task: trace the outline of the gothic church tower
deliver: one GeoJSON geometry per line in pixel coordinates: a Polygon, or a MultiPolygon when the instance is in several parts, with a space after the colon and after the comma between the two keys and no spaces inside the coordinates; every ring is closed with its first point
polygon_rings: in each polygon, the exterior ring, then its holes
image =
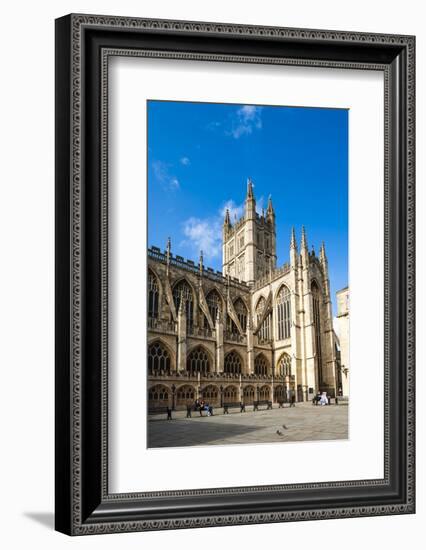
{"type": "Polygon", "coordinates": [[[276,268],[276,239],[275,216],[271,198],[269,197],[267,211],[259,215],[256,211],[256,202],[253,191],[253,182],[249,179],[247,183],[247,193],[245,201],[245,210],[243,216],[232,224],[230,217],[229,210],[226,211],[223,227],[223,275],[234,277],[251,285],[257,280],[276,268]]]}

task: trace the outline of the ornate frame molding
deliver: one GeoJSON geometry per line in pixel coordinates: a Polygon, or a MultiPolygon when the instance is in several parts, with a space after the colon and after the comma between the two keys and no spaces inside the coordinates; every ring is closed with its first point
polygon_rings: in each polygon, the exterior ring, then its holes
{"type": "Polygon", "coordinates": [[[73,535],[212,526],[410,513],[414,513],[414,256],[415,80],[414,37],[329,31],[84,15],[71,15],[56,21],[57,75],[57,155],[56,182],[57,204],[57,350],[56,364],[57,428],[56,529],[73,535]],[[108,384],[107,322],[108,318],[108,146],[108,61],[111,56],[123,56],[274,64],[383,71],[385,78],[385,383],[385,475],[383,480],[370,480],[201,490],[119,494],[108,494],[107,456],[108,384]],[[163,46],[161,50],[145,43],[135,48],[119,42],[134,41],[139,37],[146,42],[159,36],[174,41],[195,39],[198,45],[207,37],[223,43],[230,39],[239,45],[249,44],[248,49],[257,41],[267,49],[280,45],[299,45],[302,55],[259,55],[252,53],[197,52],[163,46]],[[393,496],[375,498],[378,502],[353,505],[336,500],[336,504],[315,506],[306,496],[305,509],[276,504],[277,494],[302,494],[324,490],[337,494],[343,490],[390,489],[393,496]],[[218,513],[181,513],[177,518],[169,511],[156,516],[144,509],[140,502],[166,497],[188,497],[216,503],[218,513]],[[98,308],[96,348],[90,358],[99,360],[94,383],[88,385],[87,378],[89,364],[87,350],[93,343],[87,332],[88,280],[94,264],[97,271],[95,286],[98,292],[94,305],[98,308]],[[273,512],[265,506],[253,505],[250,513],[235,505],[228,514],[220,513],[222,496],[248,497],[266,493],[275,503],[273,512]],[[96,431],[98,448],[89,447],[86,437],[88,409],[84,405],[94,390],[102,394],[96,404],[96,431]],[[398,380],[402,383],[400,409],[406,412],[402,423],[397,429],[390,407],[392,387],[398,380]],[[88,167],[88,148],[95,146],[89,142],[87,127],[100,134],[99,167],[88,167]],[[97,175],[99,212],[87,214],[89,173],[97,175]],[[87,71],[96,67],[100,92],[100,118],[90,123],[94,78],[87,71]],[[393,301],[395,285],[398,289],[401,322],[393,323],[391,313],[397,307],[393,301]],[[404,443],[404,456],[398,457],[399,471],[395,471],[395,439],[404,443]],[[87,235],[94,231],[99,237],[99,251],[87,235]],[[396,331],[401,341],[395,346],[390,336],[396,331]],[[403,121],[396,128],[395,108],[403,121]],[[107,38],[97,39],[102,31],[111,31],[107,38]],[[303,51],[315,53],[318,48],[318,57],[303,55],[303,51]],[[93,264],[89,252],[95,251],[97,263],[93,264]],[[359,47],[369,45],[362,57],[359,47]],[[329,55],[321,54],[321,43],[329,55]],[[400,361],[397,369],[390,364],[400,361]],[[97,479],[89,481],[89,473],[97,479]]]}

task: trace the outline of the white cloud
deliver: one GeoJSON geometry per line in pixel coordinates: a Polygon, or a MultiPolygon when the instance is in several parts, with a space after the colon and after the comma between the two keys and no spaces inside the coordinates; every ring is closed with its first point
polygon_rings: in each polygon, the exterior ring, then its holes
{"type": "Polygon", "coordinates": [[[263,195],[258,199],[256,199],[256,211],[260,216],[262,213],[262,211],[265,207],[265,200],[263,195]]]}
{"type": "Polygon", "coordinates": [[[237,206],[233,200],[228,200],[223,206],[220,210],[221,221],[222,219],[222,222],[225,216],[227,208],[228,209],[230,214],[231,223],[233,223],[236,216],[237,220],[238,219],[242,216],[244,209],[244,204],[238,205],[237,206]]]}
{"type": "Polygon", "coordinates": [[[177,177],[170,172],[170,165],[162,161],[153,161],[152,166],[155,179],[166,189],[171,190],[178,190],[180,187],[180,183],[177,177]]]}
{"type": "Polygon", "coordinates": [[[262,121],[261,114],[262,108],[250,105],[245,105],[237,110],[235,115],[232,119],[231,124],[231,129],[227,132],[236,139],[238,139],[242,136],[252,134],[254,130],[260,130],[262,127],[262,121]]]}
{"type": "Polygon", "coordinates": [[[195,257],[196,257],[202,249],[205,259],[212,259],[220,256],[221,250],[221,229],[217,219],[203,219],[192,217],[184,222],[183,227],[183,233],[188,238],[184,242],[184,244],[189,245],[192,250],[195,257]]]}
{"type": "Polygon", "coordinates": [[[228,116],[224,121],[212,121],[206,125],[206,130],[215,131],[221,130],[227,135],[237,139],[245,135],[250,135],[256,130],[260,130],[262,127],[262,107],[259,107],[251,105],[244,105],[243,107],[237,108],[233,114],[228,116]]]}
{"type": "Polygon", "coordinates": [[[180,159],[180,163],[185,166],[191,165],[190,164],[190,159],[187,157],[185,156],[180,159]]]}
{"type": "Polygon", "coordinates": [[[196,258],[202,249],[206,261],[217,259],[222,255],[222,226],[226,211],[229,208],[231,221],[233,224],[235,217],[238,219],[243,215],[244,209],[244,204],[238,205],[232,200],[227,200],[218,211],[216,215],[206,218],[189,217],[183,224],[183,232],[186,238],[182,243],[191,249],[192,256],[196,258]]]}

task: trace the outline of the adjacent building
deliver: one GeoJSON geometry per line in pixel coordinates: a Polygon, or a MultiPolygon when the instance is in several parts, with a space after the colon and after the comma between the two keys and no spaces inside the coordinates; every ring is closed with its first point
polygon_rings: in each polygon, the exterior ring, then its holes
{"type": "Polygon", "coordinates": [[[349,359],[349,289],[347,287],[340,290],[336,293],[337,301],[337,317],[339,337],[340,361],[340,373],[341,383],[339,389],[339,393],[344,396],[349,396],[349,370],[350,366],[349,359]]]}

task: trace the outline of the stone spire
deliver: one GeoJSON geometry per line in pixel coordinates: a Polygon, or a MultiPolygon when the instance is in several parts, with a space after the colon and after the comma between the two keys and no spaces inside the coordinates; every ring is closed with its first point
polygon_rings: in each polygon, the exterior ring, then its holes
{"type": "Polygon", "coordinates": [[[171,241],[170,237],[168,237],[166,247],[166,274],[169,275],[169,271],[171,254],[171,241]]]}
{"type": "Polygon", "coordinates": [[[204,266],[203,263],[203,252],[204,251],[200,250],[199,263],[199,269],[200,275],[202,275],[204,266]]]}
{"type": "Polygon", "coordinates": [[[325,245],[324,241],[323,241],[321,246],[319,255],[320,263],[322,267],[325,278],[328,280],[328,262],[326,254],[325,245]]]}
{"type": "Polygon", "coordinates": [[[247,184],[247,192],[245,204],[245,215],[247,220],[255,220],[256,216],[256,203],[253,191],[253,184],[252,180],[248,177],[247,184]]]}
{"type": "Polygon", "coordinates": [[[321,264],[322,263],[326,263],[327,261],[325,246],[324,240],[321,246],[319,256],[321,264]]]}
{"type": "Polygon", "coordinates": [[[292,249],[296,249],[297,251],[297,245],[295,233],[295,229],[293,225],[292,228],[291,235],[291,239],[290,248],[292,249]]]}
{"type": "Polygon", "coordinates": [[[307,250],[308,248],[306,235],[305,228],[306,227],[302,226],[302,232],[301,245],[301,249],[305,249],[307,250]]]}
{"type": "Polygon", "coordinates": [[[306,235],[305,228],[306,227],[302,226],[302,231],[301,244],[300,253],[302,261],[303,267],[305,269],[307,269],[309,265],[309,255],[307,239],[306,235]]]}
{"type": "Polygon", "coordinates": [[[247,183],[247,194],[246,199],[254,199],[253,188],[253,183],[251,179],[252,178],[248,178],[247,183]]]}
{"type": "Polygon", "coordinates": [[[297,256],[298,254],[295,230],[293,225],[291,233],[290,252],[290,261],[292,268],[296,270],[297,268],[297,256]]]}
{"type": "Polygon", "coordinates": [[[271,195],[270,194],[268,199],[267,214],[267,220],[271,222],[272,223],[274,223],[275,219],[275,214],[274,209],[272,203],[271,195]]]}
{"type": "Polygon", "coordinates": [[[229,209],[227,207],[226,209],[224,222],[224,226],[229,227],[231,226],[230,215],[229,209]]]}

